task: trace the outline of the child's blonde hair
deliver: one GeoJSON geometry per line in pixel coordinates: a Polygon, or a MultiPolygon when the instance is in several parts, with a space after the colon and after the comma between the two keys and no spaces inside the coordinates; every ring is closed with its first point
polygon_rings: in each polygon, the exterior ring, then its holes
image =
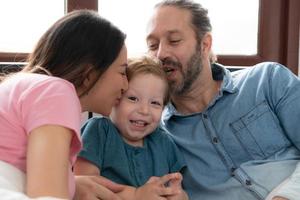
{"type": "Polygon", "coordinates": [[[158,77],[165,82],[166,88],[166,90],[164,96],[164,100],[163,102],[165,106],[169,101],[170,97],[169,90],[169,86],[167,78],[165,73],[162,68],[162,65],[159,59],[146,55],[138,57],[130,58],[128,60],[127,77],[129,82],[134,77],[140,74],[151,74],[158,77]]]}

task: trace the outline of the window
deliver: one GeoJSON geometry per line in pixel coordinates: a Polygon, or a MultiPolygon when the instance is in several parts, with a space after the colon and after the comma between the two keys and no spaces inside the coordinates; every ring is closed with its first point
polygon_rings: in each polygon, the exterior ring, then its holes
{"type": "MultiPolygon", "coordinates": [[[[216,0],[198,0],[204,7],[208,9],[213,29],[214,44],[213,47],[216,54],[221,55],[231,54],[240,55],[253,55],[257,54],[258,19],[259,0],[246,0],[242,1],[238,0],[228,0],[224,1],[216,0]]],[[[145,41],[145,32],[147,23],[153,7],[160,0],[149,0],[145,1],[135,0],[128,1],[112,0],[101,0],[98,11],[105,17],[121,28],[127,35],[127,43],[129,55],[147,51],[146,50],[145,41]]]]}
{"type": "MultiPolygon", "coordinates": [[[[247,66],[264,61],[275,61],[283,64],[287,66],[296,74],[298,73],[299,63],[299,28],[300,14],[299,10],[300,4],[300,0],[226,0],[222,1],[216,0],[199,0],[199,2],[209,9],[209,15],[212,19],[214,43],[213,47],[218,56],[219,62],[226,65],[247,66]],[[228,28],[235,23],[237,29],[228,28]],[[217,1],[218,6],[211,7],[217,1]],[[232,12],[235,16],[229,17],[232,12]]],[[[120,0],[65,0],[66,9],[63,8],[64,4],[63,0],[51,0],[45,1],[29,0],[25,1],[19,0],[0,1],[0,24],[1,28],[0,49],[0,61],[22,61],[26,57],[27,53],[12,53],[15,52],[27,52],[35,41],[27,42],[39,38],[40,31],[45,31],[54,20],[62,16],[64,10],[70,11],[83,8],[99,10],[100,14],[108,18],[128,33],[128,42],[129,53],[140,52],[145,48],[144,33],[146,20],[151,11],[153,6],[158,0],[147,0],[143,1],[137,0],[124,1],[120,0]],[[143,33],[134,35],[126,30],[133,27],[134,32],[143,33]],[[16,41],[17,47],[7,43],[10,37],[12,42],[16,41]],[[26,42],[28,47],[24,49],[21,45],[26,42]],[[124,20],[132,13],[131,20],[124,20]],[[3,6],[5,2],[9,2],[9,7],[3,6]],[[28,17],[29,13],[36,13],[32,17],[28,17]],[[34,2],[34,8],[29,2],[34,2]],[[40,30],[33,30],[39,27],[40,30]],[[42,18],[41,22],[37,21],[42,18]],[[18,27],[13,31],[14,27],[18,27]],[[4,14],[4,11],[9,11],[4,14]]]]}
{"type": "Polygon", "coordinates": [[[0,24],[1,28],[0,47],[0,51],[7,53],[16,52],[23,53],[30,52],[35,44],[37,40],[56,20],[64,15],[64,5],[63,1],[59,0],[44,1],[28,0],[24,1],[20,0],[11,0],[7,1],[1,1],[0,12],[0,24]]]}
{"type": "Polygon", "coordinates": [[[126,40],[126,44],[128,49],[128,55],[130,56],[141,53],[146,51],[146,25],[151,13],[153,6],[160,0],[143,0],[145,1],[137,0],[124,1],[116,0],[101,0],[100,4],[98,9],[100,14],[111,21],[116,25],[123,31],[127,34],[126,40]],[[113,7],[115,9],[109,9],[113,7]]]}
{"type": "Polygon", "coordinates": [[[205,6],[208,10],[212,25],[213,29],[212,33],[214,41],[213,47],[216,54],[221,55],[253,55],[257,54],[258,34],[258,28],[259,0],[246,0],[242,1],[238,0],[228,0],[224,1],[214,0],[199,0],[200,3],[205,6]]]}

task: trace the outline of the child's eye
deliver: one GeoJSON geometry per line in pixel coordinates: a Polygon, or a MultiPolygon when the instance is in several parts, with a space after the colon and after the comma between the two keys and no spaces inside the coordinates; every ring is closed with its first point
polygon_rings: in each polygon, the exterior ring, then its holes
{"type": "Polygon", "coordinates": [[[153,101],[150,103],[157,106],[161,106],[162,104],[158,101],[153,101]]]}
{"type": "Polygon", "coordinates": [[[138,99],[136,97],[132,96],[128,96],[127,98],[131,101],[136,102],[138,99]]]}

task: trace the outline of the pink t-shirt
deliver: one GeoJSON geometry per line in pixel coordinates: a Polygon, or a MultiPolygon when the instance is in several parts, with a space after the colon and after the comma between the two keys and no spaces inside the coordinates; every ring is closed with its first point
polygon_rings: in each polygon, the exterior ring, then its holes
{"type": "Polygon", "coordinates": [[[81,147],[80,132],[81,110],[80,102],[73,85],[69,82],[59,78],[43,75],[27,73],[19,73],[9,78],[0,84],[0,160],[4,161],[11,164],[26,173],[26,160],[27,138],[32,130],[43,125],[60,125],[68,128],[74,131],[74,135],[72,139],[70,156],[69,193],[73,197],[75,190],[74,176],[70,168],[74,164],[77,154],[81,147]]]}

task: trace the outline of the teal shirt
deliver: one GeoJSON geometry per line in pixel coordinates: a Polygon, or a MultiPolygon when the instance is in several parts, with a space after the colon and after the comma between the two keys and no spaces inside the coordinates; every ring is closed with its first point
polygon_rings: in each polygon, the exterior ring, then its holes
{"type": "Polygon", "coordinates": [[[164,129],[158,128],[144,139],[144,147],[134,147],[124,142],[117,129],[113,123],[109,119],[102,117],[93,117],[82,127],[82,131],[83,148],[79,154],[79,156],[89,161],[98,167],[101,171],[101,175],[109,179],[118,183],[137,187],[146,183],[151,176],[162,176],[169,173],[181,171],[184,168],[185,164],[183,157],[175,144],[169,135],[165,134],[164,129]]]}

